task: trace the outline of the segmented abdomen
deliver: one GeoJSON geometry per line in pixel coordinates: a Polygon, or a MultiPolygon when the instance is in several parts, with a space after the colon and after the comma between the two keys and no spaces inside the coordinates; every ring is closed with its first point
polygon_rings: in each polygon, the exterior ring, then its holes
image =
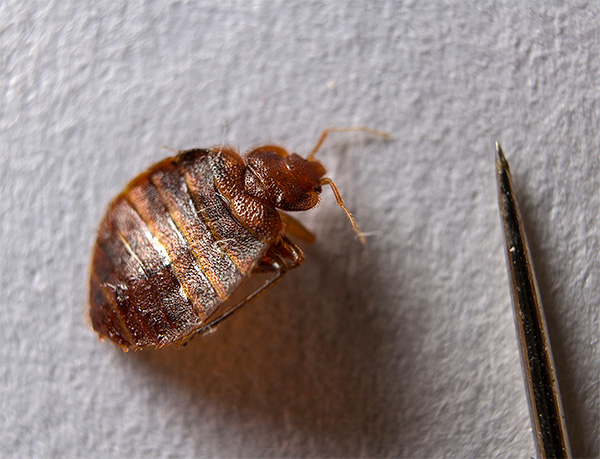
{"type": "Polygon", "coordinates": [[[111,205],[101,224],[94,253],[90,286],[91,321],[95,330],[125,348],[157,347],[186,339],[230,296],[264,253],[268,245],[258,240],[234,217],[227,203],[216,188],[208,160],[208,150],[191,150],[161,162],[136,178],[111,205]]]}

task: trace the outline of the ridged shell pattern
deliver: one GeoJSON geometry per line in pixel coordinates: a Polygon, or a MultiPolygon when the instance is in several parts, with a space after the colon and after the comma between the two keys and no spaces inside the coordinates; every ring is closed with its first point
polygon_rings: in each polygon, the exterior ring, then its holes
{"type": "Polygon", "coordinates": [[[94,253],[90,286],[91,321],[95,330],[125,348],[160,347],[166,344],[183,341],[193,334],[232,293],[261,258],[268,244],[257,239],[234,217],[228,202],[216,188],[208,159],[209,150],[190,150],[175,157],[164,160],[136,178],[111,204],[101,224],[94,253]]]}

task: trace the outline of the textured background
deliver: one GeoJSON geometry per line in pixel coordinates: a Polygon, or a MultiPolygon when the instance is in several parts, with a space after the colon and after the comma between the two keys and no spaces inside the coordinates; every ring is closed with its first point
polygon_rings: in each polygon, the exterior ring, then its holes
{"type": "Polygon", "coordinates": [[[11,457],[386,456],[530,457],[534,454],[510,304],[495,190],[493,142],[499,139],[511,164],[544,299],[575,456],[599,456],[599,290],[600,24],[597,3],[449,2],[343,2],[189,1],[97,2],[91,7],[76,1],[26,2],[8,0],[0,5],[0,215],[0,290],[0,455],[11,457]],[[179,148],[210,146],[224,140],[243,149],[272,140],[300,153],[309,152],[323,127],[362,124],[393,132],[393,142],[358,134],[336,134],[320,154],[363,230],[375,232],[363,248],[327,189],[321,206],[302,217],[318,236],[303,266],[209,337],[195,340],[187,349],[124,354],[107,343],[100,343],[84,322],[89,258],[97,226],[110,199],[136,174],[169,153],[160,146],[179,148]]]}

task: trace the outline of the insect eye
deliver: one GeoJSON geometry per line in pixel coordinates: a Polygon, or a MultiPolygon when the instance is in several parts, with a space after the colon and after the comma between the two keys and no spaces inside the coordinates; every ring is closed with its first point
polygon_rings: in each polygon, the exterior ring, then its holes
{"type": "Polygon", "coordinates": [[[322,188],[321,185],[317,185],[315,188],[315,192],[320,193],[322,192],[322,188]]]}

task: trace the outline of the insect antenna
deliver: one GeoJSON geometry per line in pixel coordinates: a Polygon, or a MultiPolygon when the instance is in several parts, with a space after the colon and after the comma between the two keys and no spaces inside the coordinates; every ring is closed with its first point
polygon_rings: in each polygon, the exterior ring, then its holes
{"type": "Polygon", "coordinates": [[[343,209],[351,223],[354,230],[358,236],[362,244],[365,245],[366,243],[366,239],[364,235],[357,226],[355,219],[348,209],[345,207],[344,202],[340,193],[337,187],[331,179],[327,178],[323,178],[321,181],[321,185],[329,185],[333,192],[338,205],[343,209]]]}
{"type": "Polygon", "coordinates": [[[310,154],[308,155],[307,160],[313,160],[316,154],[329,134],[333,132],[352,132],[354,131],[370,133],[372,134],[381,136],[388,139],[392,139],[392,135],[386,132],[377,130],[362,126],[355,126],[353,127],[337,127],[325,129],[322,133],[317,143],[310,154]]]}

